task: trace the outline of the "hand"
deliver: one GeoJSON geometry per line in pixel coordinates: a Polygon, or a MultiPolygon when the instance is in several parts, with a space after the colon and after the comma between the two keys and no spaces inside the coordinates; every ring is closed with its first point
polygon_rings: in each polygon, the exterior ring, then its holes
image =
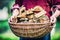
{"type": "Polygon", "coordinates": [[[14,17],[15,16],[11,16],[9,20],[11,21],[9,22],[12,22],[14,17]]]}
{"type": "Polygon", "coordinates": [[[49,18],[51,19],[51,23],[54,24],[56,23],[56,17],[52,16],[49,18]]]}

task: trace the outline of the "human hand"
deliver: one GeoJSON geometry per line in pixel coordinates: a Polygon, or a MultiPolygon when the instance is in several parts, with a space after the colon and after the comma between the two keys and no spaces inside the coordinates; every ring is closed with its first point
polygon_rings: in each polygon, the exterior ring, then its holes
{"type": "Polygon", "coordinates": [[[56,22],[56,17],[52,16],[50,18],[50,22],[53,24],[57,23],[56,22]]]}
{"type": "Polygon", "coordinates": [[[11,15],[10,20],[11,22],[16,19],[17,15],[19,14],[19,10],[15,9],[14,11],[13,9],[12,16],[11,15]]]}

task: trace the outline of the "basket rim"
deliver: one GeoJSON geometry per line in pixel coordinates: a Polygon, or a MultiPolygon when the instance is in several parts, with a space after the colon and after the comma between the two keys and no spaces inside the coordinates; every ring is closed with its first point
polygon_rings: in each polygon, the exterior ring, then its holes
{"type": "Polygon", "coordinates": [[[30,25],[34,24],[32,25],[36,24],[40,25],[39,24],[43,25],[47,24],[51,24],[51,22],[42,23],[28,23],[30,22],[24,23],[25,22],[21,23],[18,23],[10,22],[10,19],[8,19],[8,23],[11,24],[22,24],[27,25],[25,24],[29,25],[30,24],[30,25]]]}
{"type": "Polygon", "coordinates": [[[25,24],[23,25],[28,24],[26,25],[31,24],[43,24],[41,25],[45,24],[48,24],[52,22],[44,23],[28,23],[30,22],[24,23],[14,23],[9,21],[8,23],[13,24],[25,24]]]}

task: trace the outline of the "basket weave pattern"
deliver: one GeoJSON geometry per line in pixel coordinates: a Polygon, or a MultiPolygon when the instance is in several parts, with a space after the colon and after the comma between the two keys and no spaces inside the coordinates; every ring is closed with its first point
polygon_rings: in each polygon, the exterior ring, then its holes
{"type": "Polygon", "coordinates": [[[21,37],[19,36],[26,37],[31,37],[29,38],[34,37],[39,37],[37,36],[41,37],[49,33],[49,31],[50,33],[53,27],[52,28],[51,23],[15,23],[9,22],[10,27],[12,31],[15,35],[21,37]]]}

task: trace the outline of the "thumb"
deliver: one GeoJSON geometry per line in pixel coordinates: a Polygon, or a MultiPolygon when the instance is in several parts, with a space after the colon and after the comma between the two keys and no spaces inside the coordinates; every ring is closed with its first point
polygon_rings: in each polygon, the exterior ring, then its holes
{"type": "Polygon", "coordinates": [[[50,17],[51,21],[49,22],[53,23],[56,23],[56,18],[54,17],[50,17]]]}

